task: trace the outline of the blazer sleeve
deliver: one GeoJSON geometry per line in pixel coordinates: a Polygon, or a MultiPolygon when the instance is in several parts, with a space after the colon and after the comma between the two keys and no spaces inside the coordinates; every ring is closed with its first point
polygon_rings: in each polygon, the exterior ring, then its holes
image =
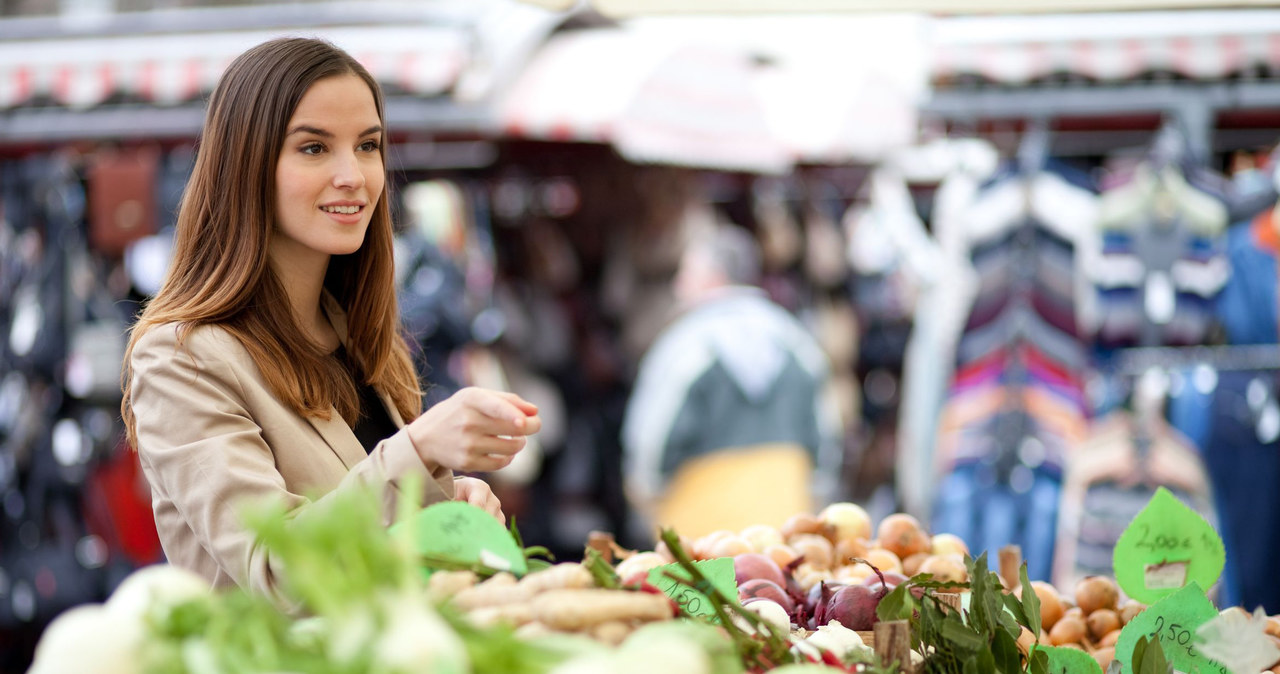
{"type": "MultiPolygon", "coordinates": [[[[240,522],[240,504],[274,498],[284,504],[293,519],[306,517],[313,510],[308,496],[292,492],[277,467],[274,449],[265,442],[261,426],[251,410],[240,375],[252,360],[234,337],[216,328],[200,327],[191,331],[179,347],[173,324],[151,328],[137,343],[132,353],[132,405],[136,420],[138,451],[156,502],[169,501],[186,528],[162,526],[161,536],[167,550],[198,559],[197,545],[236,585],[268,596],[282,606],[288,603],[279,592],[280,566],[240,522]]],[[[385,505],[394,503],[399,481],[407,474],[418,474],[427,491],[425,502],[452,499],[452,477],[424,467],[403,430],[388,439],[346,473],[339,463],[335,471],[335,486],[320,502],[342,491],[371,486],[383,489],[385,505]]],[[[384,507],[384,518],[388,524],[393,508],[384,507]]]]}

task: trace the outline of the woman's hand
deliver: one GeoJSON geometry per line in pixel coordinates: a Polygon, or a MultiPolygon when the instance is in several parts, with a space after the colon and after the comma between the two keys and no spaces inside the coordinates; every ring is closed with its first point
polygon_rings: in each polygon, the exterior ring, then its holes
{"type": "Polygon", "coordinates": [[[407,426],[410,439],[423,460],[455,470],[469,472],[491,472],[506,466],[525,445],[525,436],[539,432],[541,425],[536,406],[511,393],[468,387],[429,409],[407,426]]]}
{"type": "Polygon", "coordinates": [[[497,496],[493,494],[491,487],[482,480],[470,477],[456,477],[455,482],[455,501],[463,501],[480,508],[492,515],[502,524],[506,524],[505,516],[501,508],[501,503],[497,496]]]}

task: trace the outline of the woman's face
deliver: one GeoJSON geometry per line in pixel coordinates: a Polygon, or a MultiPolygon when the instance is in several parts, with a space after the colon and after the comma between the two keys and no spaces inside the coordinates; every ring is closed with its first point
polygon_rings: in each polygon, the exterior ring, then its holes
{"type": "Polygon", "coordinates": [[[303,96],[287,126],[276,169],[275,231],[271,241],[272,256],[278,264],[308,268],[307,262],[325,263],[331,255],[351,254],[360,248],[386,178],[380,151],[383,133],[371,90],[359,76],[348,74],[317,80],[303,96]]]}

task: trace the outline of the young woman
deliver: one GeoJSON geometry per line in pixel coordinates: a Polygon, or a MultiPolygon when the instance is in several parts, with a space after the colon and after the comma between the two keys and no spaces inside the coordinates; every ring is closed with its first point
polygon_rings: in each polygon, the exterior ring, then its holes
{"type": "Polygon", "coordinates": [[[366,70],[345,52],[320,40],[293,38],[270,41],[246,51],[230,65],[210,99],[197,159],[180,208],[172,263],[164,285],[146,307],[133,330],[123,370],[123,419],[152,489],[157,528],[169,562],[202,573],[215,587],[233,584],[272,595],[280,569],[239,522],[237,505],[247,499],[282,498],[296,517],[307,517],[311,501],[339,490],[371,486],[382,491],[388,524],[399,488],[413,475],[424,488],[420,501],[466,500],[503,519],[499,503],[483,480],[454,476],[452,471],[493,471],[509,463],[541,425],[535,406],[510,393],[467,388],[421,414],[421,390],[400,330],[393,275],[392,234],[385,180],[384,118],[380,89],[366,70]]]}

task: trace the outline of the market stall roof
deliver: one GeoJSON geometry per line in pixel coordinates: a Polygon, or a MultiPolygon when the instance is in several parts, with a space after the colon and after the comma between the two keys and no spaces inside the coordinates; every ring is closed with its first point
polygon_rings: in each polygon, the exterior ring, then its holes
{"type": "Polygon", "coordinates": [[[753,90],[751,65],[746,53],[644,36],[619,28],[598,28],[557,33],[542,47],[502,100],[498,112],[502,129],[512,137],[540,140],[612,144],[625,159],[641,163],[660,163],[726,170],[779,173],[789,169],[792,158],[768,125],[763,106],[753,90]]]}
{"type": "Polygon", "coordinates": [[[746,52],[756,64],[752,74],[769,125],[798,163],[826,165],[875,162],[893,150],[915,142],[917,110],[927,91],[925,16],[904,14],[856,15],[843,12],[757,16],[646,16],[627,19],[626,26],[644,34],[686,40],[746,52]]]}
{"type": "Polygon", "coordinates": [[[1031,2],[1024,0],[520,0],[528,4],[556,10],[564,10],[587,3],[603,14],[613,17],[668,15],[710,15],[739,16],[752,14],[823,13],[874,14],[878,13],[919,12],[953,15],[1002,13],[1011,14],[1182,9],[1230,6],[1271,6],[1276,4],[1274,0],[1038,0],[1031,2]]]}
{"type": "Polygon", "coordinates": [[[930,41],[932,48],[931,80],[939,86],[969,75],[1000,84],[1020,85],[1058,74],[1075,75],[1102,82],[1121,81],[1149,74],[1169,74],[1192,79],[1214,79],[1261,72],[1275,75],[1280,69],[1280,10],[1254,9],[1019,16],[937,18],[932,22],[930,41]]]}
{"type": "Polygon", "coordinates": [[[565,16],[509,0],[434,0],[430,3],[339,0],[335,2],[167,9],[154,11],[0,18],[0,146],[83,139],[182,138],[199,134],[206,97],[229,62],[247,48],[273,37],[292,35],[323,37],[348,50],[368,68],[384,87],[388,124],[394,130],[488,135],[495,129],[490,101],[565,16]]]}
{"type": "Polygon", "coordinates": [[[323,37],[353,53],[381,83],[400,91],[421,96],[440,95],[452,86],[468,61],[467,33],[451,26],[389,26],[334,27],[323,30],[247,30],[200,34],[129,35],[54,39],[0,41],[0,109],[45,101],[74,108],[88,108],[115,98],[169,105],[186,102],[209,92],[232,58],[250,47],[280,35],[307,35],[323,37]]]}

